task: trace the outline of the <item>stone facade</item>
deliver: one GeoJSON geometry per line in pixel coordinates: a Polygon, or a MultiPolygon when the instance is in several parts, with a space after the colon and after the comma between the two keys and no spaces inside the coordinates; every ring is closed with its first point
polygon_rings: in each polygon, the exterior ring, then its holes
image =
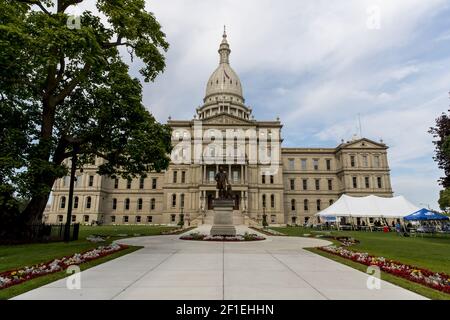
{"type": "MultiPolygon", "coordinates": [[[[283,148],[281,134],[282,125],[279,119],[268,121],[256,121],[252,115],[252,109],[246,105],[240,80],[229,64],[230,50],[225,33],[219,49],[220,63],[208,81],[203,106],[197,108],[197,116],[190,120],[169,120],[168,125],[172,126],[174,150],[169,168],[163,173],[149,172],[146,178],[140,178],[129,181],[96,175],[96,169],[103,159],[96,159],[96,163],[85,167],[82,172],[78,172],[75,188],[73,217],[74,221],[85,223],[97,221],[107,224],[177,224],[182,213],[186,222],[193,224],[212,223],[212,201],[217,195],[214,178],[219,166],[223,165],[228,175],[235,197],[234,224],[261,224],[264,214],[269,224],[303,224],[317,212],[325,208],[344,194],[356,196],[375,195],[389,197],[393,194],[391,186],[386,144],[363,138],[356,138],[342,143],[335,148],[283,148]],[[265,140],[268,146],[264,151],[271,159],[269,164],[258,158],[253,162],[252,154],[259,151],[265,140]]],[[[53,202],[43,215],[46,222],[53,223],[64,222],[67,210],[69,177],[56,180],[53,190],[53,202]]]]}

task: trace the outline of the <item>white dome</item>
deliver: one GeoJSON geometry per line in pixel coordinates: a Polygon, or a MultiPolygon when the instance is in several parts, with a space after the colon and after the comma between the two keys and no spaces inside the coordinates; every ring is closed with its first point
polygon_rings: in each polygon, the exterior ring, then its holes
{"type": "Polygon", "coordinates": [[[206,88],[206,92],[204,101],[207,102],[208,99],[216,95],[224,96],[225,95],[230,95],[234,96],[240,100],[239,102],[244,102],[242,87],[240,80],[235,71],[231,67],[229,63],[229,56],[231,52],[227,40],[227,36],[224,31],[222,42],[218,51],[220,55],[220,64],[212,74],[209,79],[206,88]]]}

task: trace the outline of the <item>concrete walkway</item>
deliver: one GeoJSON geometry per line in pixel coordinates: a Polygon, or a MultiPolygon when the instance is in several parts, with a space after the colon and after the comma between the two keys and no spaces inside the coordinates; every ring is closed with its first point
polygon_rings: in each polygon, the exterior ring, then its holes
{"type": "MultiPolygon", "coordinates": [[[[346,266],[307,251],[301,248],[327,245],[329,242],[317,239],[290,237],[268,237],[265,241],[241,243],[203,242],[179,240],[179,236],[155,236],[127,239],[118,242],[125,244],[145,246],[143,249],[81,272],[81,290],[67,290],[65,278],[18,296],[14,299],[201,299],[369,299],[424,299],[423,297],[383,281],[379,290],[368,290],[367,283],[368,275],[346,266]]],[[[237,232],[253,231],[241,225],[237,232]]],[[[203,226],[197,229],[204,232],[209,231],[207,226],[203,226]]]]}

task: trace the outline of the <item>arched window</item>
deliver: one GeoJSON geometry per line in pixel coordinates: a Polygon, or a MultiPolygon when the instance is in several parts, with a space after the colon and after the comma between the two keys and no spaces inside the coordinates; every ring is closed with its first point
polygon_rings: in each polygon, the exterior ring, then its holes
{"type": "Polygon", "coordinates": [[[90,209],[91,208],[91,204],[92,200],[90,196],[89,195],[86,199],[86,209],[90,209]]]}
{"type": "Polygon", "coordinates": [[[63,209],[65,208],[66,202],[66,197],[64,196],[62,196],[60,200],[60,208],[63,209]]]}
{"type": "Polygon", "coordinates": [[[117,199],[115,198],[113,198],[112,207],[113,210],[116,210],[117,208],[117,199]]]}
{"type": "Polygon", "coordinates": [[[78,196],[74,197],[74,203],[73,208],[76,209],[78,208],[79,200],[78,196]]]}
{"type": "Polygon", "coordinates": [[[275,208],[275,196],[273,193],[271,196],[271,208],[275,208]]]}
{"type": "Polygon", "coordinates": [[[155,200],[153,197],[150,202],[150,206],[151,210],[155,210],[155,200]]]}
{"type": "Polygon", "coordinates": [[[291,202],[291,210],[294,211],[296,210],[296,203],[295,199],[292,199],[291,202]]]}
{"type": "Polygon", "coordinates": [[[266,208],[266,196],[264,193],[262,196],[262,207],[265,208],[266,208]]]}
{"type": "Polygon", "coordinates": [[[304,211],[308,211],[309,209],[309,203],[307,199],[305,199],[304,202],[304,211]]]}
{"type": "Polygon", "coordinates": [[[129,210],[130,206],[130,200],[131,199],[127,198],[125,200],[125,210],[129,210]]]}

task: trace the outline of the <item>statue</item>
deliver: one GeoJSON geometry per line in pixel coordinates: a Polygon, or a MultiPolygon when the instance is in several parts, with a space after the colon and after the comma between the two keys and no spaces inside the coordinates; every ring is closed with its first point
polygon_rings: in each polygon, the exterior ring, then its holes
{"type": "Polygon", "coordinates": [[[223,167],[224,166],[219,166],[219,172],[216,174],[215,179],[216,183],[217,183],[216,187],[219,191],[219,199],[232,199],[231,186],[229,183],[227,173],[224,172],[223,167]]]}

